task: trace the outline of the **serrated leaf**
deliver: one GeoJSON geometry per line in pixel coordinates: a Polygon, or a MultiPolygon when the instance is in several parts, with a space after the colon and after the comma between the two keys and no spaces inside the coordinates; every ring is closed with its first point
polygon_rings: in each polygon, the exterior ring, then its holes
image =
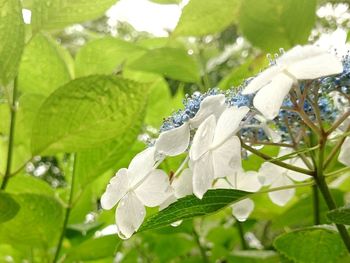
{"type": "Polygon", "coordinates": [[[281,235],[275,239],[274,244],[275,248],[285,256],[295,262],[306,263],[330,263],[335,261],[346,252],[345,248],[338,232],[332,229],[323,227],[311,227],[294,231],[281,235]]]}
{"type": "Polygon", "coordinates": [[[139,230],[140,231],[163,227],[180,220],[193,218],[194,217],[207,215],[215,212],[233,203],[238,201],[243,198],[248,196],[250,193],[238,190],[224,189],[217,189],[215,190],[210,190],[204,195],[202,199],[199,199],[193,195],[184,197],[180,199],[163,210],[154,215],[150,216],[143,224],[139,230]]]}
{"type": "Polygon", "coordinates": [[[62,0],[34,0],[31,6],[32,14],[32,22],[33,30],[37,31],[41,29],[59,29],[72,24],[81,22],[97,18],[103,15],[106,10],[114,4],[118,0],[101,0],[97,1],[89,0],[76,0],[72,1],[62,0]]]}
{"type": "Polygon", "coordinates": [[[55,43],[54,40],[47,36],[38,33],[25,47],[19,69],[18,84],[20,90],[25,93],[34,93],[47,96],[53,91],[70,80],[70,76],[67,65],[61,55],[63,48],[55,43]]]}
{"type": "Polygon", "coordinates": [[[128,68],[135,70],[157,73],[166,77],[182,81],[189,82],[197,82],[199,79],[199,68],[197,63],[194,58],[187,54],[186,50],[175,48],[171,48],[166,47],[162,48],[154,49],[149,51],[145,54],[128,65],[128,68]]]}
{"type": "Polygon", "coordinates": [[[350,207],[348,206],[344,206],[346,207],[341,207],[337,209],[329,211],[327,214],[327,218],[332,222],[338,224],[343,224],[350,225],[350,207]]]}
{"type": "Polygon", "coordinates": [[[4,242],[19,245],[24,245],[30,247],[37,247],[46,248],[56,244],[61,228],[63,221],[63,208],[61,204],[53,198],[42,195],[24,193],[26,194],[11,194],[12,198],[18,203],[21,208],[17,214],[13,219],[2,224],[0,224],[0,239],[4,242]]]}
{"type": "Polygon", "coordinates": [[[93,238],[86,241],[82,243],[77,246],[70,249],[67,253],[67,260],[76,260],[80,261],[85,260],[95,260],[112,256],[115,252],[118,244],[120,243],[120,239],[115,235],[110,235],[97,238],[93,238]]]}
{"type": "Polygon", "coordinates": [[[7,193],[0,193],[0,224],[5,222],[13,218],[18,212],[20,208],[19,204],[7,193]]]}
{"type": "Polygon", "coordinates": [[[173,35],[178,36],[200,36],[217,33],[222,31],[237,19],[237,13],[239,8],[240,0],[206,0],[204,4],[202,0],[191,0],[183,9],[182,14],[178,23],[174,31],[173,35]]]}
{"type": "Polygon", "coordinates": [[[20,60],[24,45],[24,26],[22,17],[20,1],[18,0],[0,0],[0,67],[0,84],[6,85],[16,76],[17,70],[20,60]]]}
{"type": "Polygon", "coordinates": [[[32,137],[32,153],[35,154],[41,153],[70,152],[80,151],[100,146],[118,137],[122,138],[134,125],[134,120],[140,117],[147,101],[145,97],[149,88],[145,85],[141,84],[115,76],[103,76],[95,75],[74,80],[61,87],[52,93],[41,106],[34,122],[32,137]]]}
{"type": "Polygon", "coordinates": [[[104,38],[95,40],[88,43],[81,48],[78,52],[76,56],[75,62],[76,76],[86,76],[92,74],[111,74],[116,71],[124,64],[133,60],[143,54],[146,50],[133,43],[110,37],[106,37],[104,38]]]}
{"type": "Polygon", "coordinates": [[[276,51],[280,48],[289,48],[297,44],[302,44],[306,43],[315,22],[316,0],[261,0],[257,1],[253,0],[244,0],[241,5],[239,19],[239,25],[244,35],[252,44],[269,52],[276,51]]]}

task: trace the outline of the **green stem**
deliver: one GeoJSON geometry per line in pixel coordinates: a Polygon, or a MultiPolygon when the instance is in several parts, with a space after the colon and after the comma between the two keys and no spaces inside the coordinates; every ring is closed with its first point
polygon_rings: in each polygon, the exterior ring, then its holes
{"type": "MultiPolygon", "coordinates": [[[[330,192],[324,177],[320,178],[317,178],[317,184],[320,190],[327,205],[329,210],[333,210],[337,208],[336,204],[330,192]]],[[[350,239],[349,235],[345,226],[341,224],[336,224],[336,226],[343,241],[343,242],[347,249],[350,254],[350,239]]]]}
{"type": "Polygon", "coordinates": [[[236,219],[236,223],[235,223],[237,227],[238,232],[240,237],[240,239],[242,250],[248,250],[249,248],[246,242],[244,235],[243,223],[237,220],[236,219]]]}
{"type": "Polygon", "coordinates": [[[327,177],[341,175],[347,172],[350,172],[350,167],[346,167],[339,169],[333,172],[328,173],[323,176],[327,177]]]}
{"type": "Polygon", "coordinates": [[[75,177],[76,167],[76,154],[74,154],[73,167],[71,182],[70,189],[67,206],[66,208],[64,220],[62,227],[61,232],[57,246],[55,254],[53,261],[53,263],[55,263],[58,261],[60,252],[65,235],[66,229],[68,223],[72,205],[74,188],[75,177]]]}
{"type": "Polygon", "coordinates": [[[17,111],[16,107],[17,99],[17,76],[14,81],[12,103],[10,107],[10,115],[11,113],[10,120],[9,141],[8,146],[7,157],[6,168],[5,172],[0,188],[1,190],[5,190],[6,187],[9,179],[11,175],[11,169],[13,153],[14,132],[15,132],[16,111],[17,111]]]}
{"type": "MultiPolygon", "coordinates": [[[[323,173],[324,169],[323,167],[324,165],[325,143],[327,138],[327,134],[322,134],[322,135],[319,140],[320,147],[319,151],[318,160],[318,165],[316,169],[316,173],[315,180],[320,191],[327,205],[329,210],[333,210],[337,208],[337,206],[331,194],[327,184],[323,173]]],[[[340,224],[336,224],[336,226],[342,239],[344,244],[349,252],[350,252],[350,237],[344,225],[340,224]]]]}
{"type": "Polygon", "coordinates": [[[267,161],[279,166],[286,168],[286,169],[295,171],[301,173],[309,175],[313,175],[314,173],[314,172],[309,170],[292,165],[274,159],[270,156],[263,153],[249,146],[241,141],[241,143],[242,147],[258,156],[267,161]]]}
{"type": "Polygon", "coordinates": [[[200,239],[198,234],[194,228],[193,231],[193,235],[196,242],[200,251],[202,258],[204,263],[209,263],[209,260],[206,254],[205,248],[202,245],[200,241],[200,239]]]}
{"type": "Polygon", "coordinates": [[[319,197],[317,185],[313,185],[312,187],[313,193],[313,200],[314,218],[314,225],[319,225],[320,223],[320,210],[319,197]]]}

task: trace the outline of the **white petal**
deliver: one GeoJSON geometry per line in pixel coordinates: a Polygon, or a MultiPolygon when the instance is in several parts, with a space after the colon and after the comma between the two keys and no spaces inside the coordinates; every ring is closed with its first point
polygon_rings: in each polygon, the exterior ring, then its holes
{"type": "Polygon", "coordinates": [[[251,199],[247,198],[232,205],[232,213],[238,221],[242,222],[246,221],[251,213],[254,209],[254,203],[251,199]]]}
{"type": "Polygon", "coordinates": [[[135,156],[132,160],[129,165],[128,171],[128,175],[129,183],[131,187],[135,185],[141,181],[153,168],[155,164],[155,148],[153,147],[149,147],[135,156]]]}
{"type": "Polygon", "coordinates": [[[339,162],[343,163],[345,165],[350,166],[350,137],[347,137],[344,142],[341,148],[340,153],[338,158],[339,162]]]}
{"type": "Polygon", "coordinates": [[[236,172],[236,173],[227,177],[227,178],[232,185],[234,189],[243,190],[241,191],[255,192],[259,190],[262,186],[260,182],[258,177],[258,173],[253,171],[243,172],[245,171],[239,171],[241,172],[236,172]]]}
{"type": "Polygon", "coordinates": [[[242,168],[241,159],[241,145],[239,140],[237,136],[233,136],[233,137],[224,142],[222,145],[212,150],[213,162],[214,172],[215,178],[223,177],[228,176],[241,169],[242,168]]]}
{"type": "Polygon", "coordinates": [[[131,237],[134,232],[138,230],[143,221],[145,217],[145,212],[146,214],[145,208],[141,202],[136,196],[133,192],[129,192],[120,202],[116,210],[116,224],[119,230],[118,236],[123,239],[127,239],[131,237]]]}
{"type": "Polygon", "coordinates": [[[200,200],[209,188],[211,188],[213,180],[214,180],[214,175],[212,163],[212,157],[210,153],[205,153],[201,158],[194,162],[193,163],[193,192],[200,200]]]}
{"type": "Polygon", "coordinates": [[[306,45],[302,46],[298,45],[289,50],[284,54],[276,60],[277,64],[284,65],[290,65],[297,62],[317,56],[326,53],[326,50],[317,46],[313,45],[306,45]]]}
{"type": "Polygon", "coordinates": [[[259,179],[261,183],[265,186],[270,185],[279,178],[282,174],[286,172],[286,169],[279,166],[273,164],[269,162],[266,162],[262,164],[259,170],[259,179]]]}
{"type": "Polygon", "coordinates": [[[235,107],[231,107],[225,110],[222,114],[217,122],[213,144],[212,146],[213,148],[218,146],[236,133],[242,120],[246,115],[248,113],[249,109],[250,108],[244,106],[239,108],[235,107]]]}
{"type": "Polygon", "coordinates": [[[175,196],[178,198],[185,197],[183,196],[191,195],[193,192],[192,179],[193,175],[191,169],[188,168],[184,170],[179,177],[174,178],[172,185],[175,191],[175,196]]]}
{"type": "Polygon", "coordinates": [[[198,128],[201,123],[208,117],[213,114],[217,119],[225,109],[226,108],[225,103],[225,97],[222,93],[218,95],[209,96],[205,98],[204,98],[200,105],[200,107],[198,111],[194,117],[190,120],[191,127],[196,128],[198,128]]]}
{"type": "MultiPolygon", "coordinates": [[[[301,173],[290,170],[289,171],[288,169],[287,174],[292,180],[300,182],[304,181],[311,178],[311,176],[301,173]]],[[[292,165],[302,168],[307,169],[307,168],[303,161],[299,158],[294,158],[289,161],[292,165]]]]}
{"type": "Polygon", "coordinates": [[[277,132],[272,129],[265,123],[261,123],[261,126],[264,131],[266,135],[272,142],[277,143],[281,141],[282,139],[281,135],[277,132]]]}
{"type": "Polygon", "coordinates": [[[219,178],[219,179],[215,181],[215,183],[213,187],[213,189],[231,189],[233,188],[231,184],[230,184],[226,178],[219,178]]]}
{"type": "Polygon", "coordinates": [[[159,210],[162,210],[166,208],[171,204],[177,201],[177,199],[174,194],[173,194],[169,196],[163,203],[159,205],[159,210]]]}
{"type": "Polygon", "coordinates": [[[313,79],[321,77],[340,73],[344,70],[341,62],[336,56],[331,54],[325,53],[311,58],[305,59],[301,61],[288,66],[287,71],[300,80],[307,79],[313,79]]]}
{"type": "Polygon", "coordinates": [[[128,178],[127,169],[123,168],[118,171],[116,175],[112,178],[107,186],[105,193],[102,195],[101,200],[101,204],[102,208],[108,210],[114,207],[117,203],[126,193],[128,189],[128,178]]]}
{"type": "Polygon", "coordinates": [[[275,118],[278,114],[281,107],[284,99],[289,92],[293,84],[293,79],[284,74],[279,74],[270,83],[260,90],[255,96],[253,102],[255,108],[259,110],[266,118],[271,120],[275,118]]]}
{"type": "Polygon", "coordinates": [[[144,205],[149,207],[153,207],[157,206],[161,204],[172,194],[170,190],[170,186],[167,174],[163,170],[156,169],[150,173],[147,177],[134,191],[138,198],[144,205]]]}
{"type": "Polygon", "coordinates": [[[190,157],[192,161],[195,161],[199,159],[202,155],[208,151],[212,143],[214,135],[216,123],[216,120],[214,115],[210,115],[199,127],[194,136],[192,145],[190,151],[190,157]]]}
{"type": "Polygon", "coordinates": [[[164,154],[168,156],[175,156],[185,152],[189,144],[190,138],[190,130],[189,123],[187,122],[182,125],[181,126],[161,133],[155,144],[156,150],[158,152],[164,154]]]}
{"type": "MultiPolygon", "coordinates": [[[[268,194],[272,202],[280,206],[284,206],[294,195],[295,193],[295,189],[293,188],[289,189],[288,189],[277,191],[269,192],[268,194]]],[[[284,187],[282,186],[293,185],[294,183],[288,177],[283,175],[284,176],[280,176],[271,186],[271,188],[284,187]]]]}
{"type": "Polygon", "coordinates": [[[250,94],[251,94],[257,91],[266,85],[281,71],[281,67],[280,67],[276,65],[270,67],[258,75],[252,80],[249,83],[245,88],[242,93],[243,95],[250,94]]]}

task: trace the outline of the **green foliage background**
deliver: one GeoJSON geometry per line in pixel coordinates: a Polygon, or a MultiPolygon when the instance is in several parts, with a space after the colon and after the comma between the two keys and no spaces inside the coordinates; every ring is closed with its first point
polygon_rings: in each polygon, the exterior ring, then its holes
{"type": "MultiPolygon", "coordinates": [[[[101,235],[103,228],[114,223],[114,212],[100,210],[99,199],[111,177],[117,169],[127,166],[132,157],[146,146],[137,136],[145,132],[155,137],[163,119],[180,107],[185,93],[203,91],[216,86],[225,89],[238,85],[245,79],[257,73],[267,65],[266,54],[316,39],[325,31],[348,25],[349,21],[340,22],[333,18],[325,19],[315,15],[319,6],[336,5],[342,1],[287,0],[191,0],[184,8],[178,24],[169,37],[159,38],[144,32],[137,32],[128,23],[119,23],[115,29],[117,36],[112,36],[112,30],[106,23],[105,11],[115,4],[115,0],[79,0],[73,1],[51,0],[0,0],[0,181],[9,176],[5,190],[0,191],[0,262],[113,262],[114,257],[120,262],[262,262],[350,262],[339,237],[332,227],[312,227],[311,188],[297,188],[297,196],[285,207],[277,207],[264,195],[255,195],[233,190],[211,191],[202,201],[188,197],[155,217],[156,209],[149,209],[150,216],[137,234],[127,241],[122,241],[115,235],[101,235]],[[229,209],[222,208],[248,195],[255,201],[255,209],[249,220],[240,226],[259,240],[261,244],[243,251],[238,229],[229,209]],[[21,12],[22,7],[32,11],[31,25],[24,25],[21,12]],[[187,219],[178,227],[172,227],[167,224],[183,218],[187,219]],[[75,32],[73,24],[80,24],[83,29],[75,32]],[[63,247],[56,253],[61,238],[63,247]]],[[[326,207],[321,199],[321,223],[333,222],[349,224],[349,208],[342,208],[326,215],[326,207]]],[[[349,182],[347,178],[334,193],[339,205],[343,205],[349,182]]],[[[244,169],[257,170],[262,161],[254,156],[244,161],[244,169]]],[[[161,167],[168,172],[175,170],[182,158],[172,158],[161,167]]],[[[180,4],[179,0],[152,0],[161,4],[180,4]]],[[[275,156],[276,149],[265,147],[264,151],[275,156]]],[[[336,162],[332,170],[340,166],[336,162]]]]}

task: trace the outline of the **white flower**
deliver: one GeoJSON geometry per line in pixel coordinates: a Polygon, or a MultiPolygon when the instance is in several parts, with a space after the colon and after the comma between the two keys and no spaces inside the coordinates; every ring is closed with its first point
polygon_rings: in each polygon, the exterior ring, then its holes
{"type": "Polygon", "coordinates": [[[338,57],[339,56],[340,57],[345,56],[350,49],[350,45],[346,43],[347,37],[347,32],[343,29],[339,28],[334,31],[334,32],[327,34],[321,34],[320,38],[315,42],[316,45],[327,50],[331,51],[332,49],[336,51],[338,57]]]}
{"type": "MultiPolygon", "coordinates": [[[[262,186],[258,178],[258,173],[253,171],[244,172],[242,169],[227,177],[227,179],[219,179],[215,185],[215,188],[224,188],[241,190],[251,192],[255,192],[259,190],[262,186]]],[[[254,208],[254,202],[249,198],[247,198],[238,202],[237,202],[231,206],[233,215],[237,220],[241,222],[246,221],[249,216],[252,212],[254,208]]]]}
{"type": "Polygon", "coordinates": [[[340,153],[338,157],[339,162],[340,162],[347,166],[350,166],[350,137],[347,137],[344,142],[341,148],[340,153]]]}
{"type": "Polygon", "coordinates": [[[208,96],[201,102],[199,110],[194,117],[179,127],[166,131],[162,132],[156,142],[155,145],[157,152],[169,156],[175,156],[180,154],[184,152],[188,147],[190,140],[190,130],[193,128],[198,128],[201,123],[210,115],[213,115],[217,117],[224,111],[225,107],[225,97],[222,93],[218,95],[208,96]]]}
{"type": "Polygon", "coordinates": [[[160,210],[164,209],[165,208],[178,199],[184,197],[193,193],[192,178],[192,172],[190,168],[185,168],[182,172],[180,176],[174,178],[171,184],[173,194],[160,205],[160,210]]]}
{"type": "MultiPolygon", "coordinates": [[[[270,128],[267,122],[267,119],[260,115],[255,115],[254,118],[260,122],[257,126],[256,124],[255,127],[257,127],[263,129],[264,132],[268,139],[275,143],[277,143],[281,141],[282,139],[281,135],[276,131],[270,128]]],[[[255,125],[249,125],[252,127],[255,125]]]]}
{"type": "Polygon", "coordinates": [[[328,53],[319,47],[310,45],[304,46],[297,46],[284,54],[276,60],[276,64],[264,71],[252,80],[242,92],[244,94],[250,94],[256,92],[253,102],[254,106],[268,119],[272,119],[277,116],[284,99],[289,92],[294,83],[300,80],[314,79],[325,76],[341,73],[343,69],[341,61],[334,55],[328,53]]]}
{"type": "Polygon", "coordinates": [[[171,195],[170,187],[167,175],[161,170],[155,169],[155,147],[150,147],[134,157],[129,166],[128,169],[124,168],[120,169],[114,177],[110,181],[105,192],[101,198],[101,205],[103,209],[111,209],[118,203],[116,211],[116,223],[118,230],[118,235],[122,238],[129,238],[139,228],[143,221],[145,216],[145,206],[152,207],[158,206],[171,195]]]}
{"type": "MultiPolygon", "coordinates": [[[[293,181],[301,182],[311,178],[310,176],[287,169],[276,165],[269,162],[264,162],[260,168],[259,172],[259,176],[264,186],[265,185],[270,185],[270,188],[276,188],[295,184],[293,181]]],[[[294,196],[295,192],[295,188],[288,189],[270,192],[268,194],[272,202],[280,206],[283,206],[294,196]]],[[[307,168],[306,166],[300,158],[292,158],[287,161],[287,163],[303,168],[307,168]]],[[[279,156],[281,156],[290,153],[289,151],[281,150],[279,156]]]]}
{"type": "Polygon", "coordinates": [[[193,191],[196,196],[201,199],[206,191],[212,186],[212,183],[215,178],[224,177],[231,174],[241,167],[241,148],[239,138],[233,135],[238,131],[241,120],[245,117],[249,110],[248,107],[232,107],[226,109],[217,120],[214,115],[210,115],[199,127],[193,139],[193,142],[190,151],[190,166],[193,172],[193,191]]]}

